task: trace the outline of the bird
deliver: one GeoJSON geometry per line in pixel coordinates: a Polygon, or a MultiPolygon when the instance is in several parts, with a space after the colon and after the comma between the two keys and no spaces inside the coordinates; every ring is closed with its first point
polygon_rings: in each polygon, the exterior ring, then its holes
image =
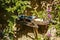
{"type": "Polygon", "coordinates": [[[36,16],[29,16],[25,19],[27,19],[27,21],[31,22],[35,17],[36,16]]]}
{"type": "Polygon", "coordinates": [[[24,20],[25,15],[19,15],[18,17],[20,21],[24,20]]]}

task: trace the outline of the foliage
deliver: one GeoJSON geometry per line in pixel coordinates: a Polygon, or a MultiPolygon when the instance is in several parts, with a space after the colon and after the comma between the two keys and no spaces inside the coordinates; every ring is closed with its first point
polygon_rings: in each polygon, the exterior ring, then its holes
{"type": "Polygon", "coordinates": [[[22,14],[22,13],[24,13],[25,9],[28,7],[28,8],[32,8],[29,6],[29,1],[27,1],[25,0],[23,1],[23,0],[0,0],[0,3],[1,5],[0,5],[3,11],[3,8],[7,13],[6,15],[9,15],[7,22],[8,22],[8,25],[7,28],[4,29],[4,32],[6,34],[6,33],[9,34],[9,33],[12,33],[15,34],[13,33],[14,29],[13,29],[14,24],[16,24],[15,22],[16,22],[16,19],[17,19],[18,15],[22,14]],[[15,14],[18,14],[18,15],[15,14]],[[10,13],[8,14],[8,13],[10,13]]]}
{"type": "MultiPolygon", "coordinates": [[[[13,27],[15,23],[16,25],[16,20],[20,14],[24,14],[24,12],[26,9],[27,8],[34,8],[32,7],[31,7],[30,2],[27,0],[0,0],[0,9],[4,11],[3,12],[7,11],[6,12],[6,14],[4,12],[4,14],[9,18],[7,20],[8,24],[7,28],[4,29],[4,33],[7,34],[11,33],[14,34],[13,30],[14,32],[14,27],[13,27]],[[7,16],[7,15],[8,15],[9,16],[7,16]]],[[[47,7],[49,3],[46,2],[46,6],[45,4],[44,6],[45,2],[42,3],[41,6],[42,4],[41,8],[42,10],[41,11],[37,11],[37,9],[32,10],[30,11],[34,14],[31,14],[39,17],[39,18],[48,20],[49,18],[48,19],[48,14],[49,12],[52,16],[52,20],[56,21],[56,22],[55,26],[57,30],[57,34],[59,34],[60,35],[58,32],[60,32],[60,5],[59,1],[54,1],[52,2],[50,7],[53,7],[51,8],[52,10],[50,13],[48,9],[48,13],[46,10],[49,8],[47,7]]],[[[50,26],[55,24],[50,23],[49,27],[50,26]]],[[[0,19],[1,19],[1,18],[0,17],[0,19]]],[[[3,19],[4,21],[4,18],[3,19]]],[[[2,14],[3,14],[3,13],[2,13],[2,14]]]]}

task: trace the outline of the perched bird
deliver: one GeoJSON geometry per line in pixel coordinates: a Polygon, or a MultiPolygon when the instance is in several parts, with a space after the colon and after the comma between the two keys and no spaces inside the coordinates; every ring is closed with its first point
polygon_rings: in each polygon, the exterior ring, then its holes
{"type": "Polygon", "coordinates": [[[19,15],[18,19],[19,17],[19,20],[24,20],[25,16],[26,15],[19,15]]]}
{"type": "Polygon", "coordinates": [[[33,16],[29,16],[25,19],[28,19],[26,20],[30,22],[35,18],[37,17],[33,16]]]}
{"type": "Polygon", "coordinates": [[[19,17],[18,17],[20,21],[24,21],[23,20],[30,22],[35,18],[37,17],[35,16],[31,16],[19,15],[19,17]]]}

